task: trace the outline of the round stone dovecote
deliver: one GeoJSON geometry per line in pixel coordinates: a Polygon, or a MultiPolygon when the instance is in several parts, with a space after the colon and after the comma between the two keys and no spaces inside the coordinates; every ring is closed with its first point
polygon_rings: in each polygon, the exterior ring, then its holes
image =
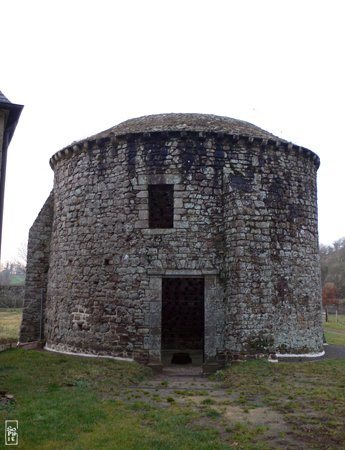
{"type": "Polygon", "coordinates": [[[199,355],[205,366],[221,364],[230,359],[261,355],[321,355],[323,350],[317,220],[316,175],[320,160],[313,152],[285,141],[249,123],[224,117],[196,114],[163,114],[132,119],[57,152],[50,160],[55,175],[53,191],[30,231],[28,254],[28,270],[21,342],[45,339],[47,350],[128,358],[151,364],[161,364],[166,354],[180,352],[199,355]]]}

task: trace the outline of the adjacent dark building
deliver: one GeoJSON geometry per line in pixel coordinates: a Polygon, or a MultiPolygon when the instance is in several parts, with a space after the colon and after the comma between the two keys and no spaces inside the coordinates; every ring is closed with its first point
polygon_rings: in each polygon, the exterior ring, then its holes
{"type": "Polygon", "coordinates": [[[7,150],[12,138],[23,107],[22,105],[14,104],[7,99],[0,90],[0,255],[1,253],[1,244],[2,228],[3,214],[4,200],[5,184],[6,172],[7,154],[7,150]]]}

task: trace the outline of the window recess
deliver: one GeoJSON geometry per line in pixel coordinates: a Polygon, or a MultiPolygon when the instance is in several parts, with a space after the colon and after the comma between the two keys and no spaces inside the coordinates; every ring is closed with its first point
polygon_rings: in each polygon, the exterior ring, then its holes
{"type": "Polygon", "coordinates": [[[149,228],[173,228],[174,204],[174,190],[172,184],[153,184],[148,186],[148,194],[149,216],[149,228]]]}

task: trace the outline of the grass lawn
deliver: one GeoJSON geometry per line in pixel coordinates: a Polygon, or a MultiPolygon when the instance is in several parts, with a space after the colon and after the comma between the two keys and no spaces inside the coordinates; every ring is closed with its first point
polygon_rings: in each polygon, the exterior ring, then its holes
{"type": "MultiPolygon", "coordinates": [[[[331,449],[343,449],[345,440],[344,418],[345,414],[345,360],[274,364],[261,360],[233,364],[216,375],[225,393],[220,397],[204,388],[202,392],[195,390],[182,391],[172,390],[167,398],[157,389],[148,391],[136,385],[150,379],[152,371],[138,364],[102,359],[83,358],[31,350],[13,349],[0,353],[0,420],[12,419],[19,420],[20,449],[31,450],[39,449],[72,450],[125,450],[236,449],[259,450],[296,448],[331,449]]],[[[162,389],[167,389],[166,383],[162,382],[162,389]]]]}
{"type": "MultiPolygon", "coordinates": [[[[345,359],[341,360],[327,360],[311,362],[270,364],[264,361],[249,361],[243,364],[234,365],[224,371],[224,382],[235,395],[235,402],[250,414],[252,409],[262,408],[268,413],[273,410],[280,415],[288,426],[286,430],[277,431],[282,435],[289,435],[302,449],[345,449],[345,429],[344,425],[345,409],[345,359]]],[[[280,448],[285,449],[283,444],[280,448]]]]}
{"type": "MultiPolygon", "coordinates": [[[[200,450],[235,449],[249,450],[288,449],[345,449],[345,360],[328,360],[299,363],[282,363],[274,364],[261,360],[235,363],[214,375],[218,387],[209,389],[205,379],[205,386],[198,390],[197,386],[184,389],[169,388],[170,381],[162,380],[156,388],[148,389],[142,387],[153,379],[150,370],[138,364],[104,359],[84,358],[32,350],[12,349],[0,353],[0,423],[8,419],[19,420],[19,448],[25,450],[182,450],[195,449],[200,450]]],[[[345,345],[345,332],[343,324],[331,321],[324,326],[330,342],[332,338],[345,345]]],[[[21,310],[0,312],[0,326],[15,316],[19,325],[21,310]]],[[[18,327],[11,339],[17,339],[18,327]]],[[[10,338],[5,332],[4,339],[10,338]]]]}
{"type": "Polygon", "coordinates": [[[143,393],[127,394],[125,389],[151,375],[151,370],[138,364],[103,359],[99,360],[42,352],[18,349],[13,349],[0,353],[0,384],[2,391],[14,396],[14,401],[4,401],[0,414],[1,420],[12,419],[19,420],[20,448],[31,450],[37,449],[94,450],[135,449],[139,450],[166,449],[223,449],[228,448],[211,425],[207,426],[193,425],[193,421],[200,416],[190,407],[183,408],[176,406],[173,402],[165,401],[163,407],[158,400],[157,405],[151,404],[143,393]]]}
{"type": "Polygon", "coordinates": [[[332,314],[329,314],[329,321],[324,323],[324,330],[327,343],[341,345],[345,345],[345,315],[338,315],[337,322],[336,321],[336,316],[332,314]]]}
{"type": "Polygon", "coordinates": [[[17,342],[19,337],[19,330],[22,314],[22,309],[10,308],[0,308],[0,344],[11,342],[17,342]]]}

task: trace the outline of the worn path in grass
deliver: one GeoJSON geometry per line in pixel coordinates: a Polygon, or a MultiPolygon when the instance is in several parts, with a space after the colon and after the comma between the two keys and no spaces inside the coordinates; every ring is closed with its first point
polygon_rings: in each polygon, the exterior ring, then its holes
{"type": "Polygon", "coordinates": [[[325,360],[340,359],[345,359],[345,346],[343,345],[328,344],[324,344],[324,349],[325,353],[324,356],[313,358],[302,358],[298,357],[290,358],[279,358],[280,363],[281,362],[308,362],[325,360]]]}
{"type": "Polygon", "coordinates": [[[328,344],[330,345],[325,345],[325,356],[321,359],[336,359],[345,358],[345,347],[344,345],[340,345],[328,344]]]}
{"type": "Polygon", "coordinates": [[[126,401],[136,401],[140,400],[164,407],[172,403],[180,407],[191,408],[201,413],[196,425],[207,426],[213,425],[224,437],[230,433],[239,436],[239,443],[234,439],[229,448],[242,448],[241,434],[250,436],[258,445],[263,444],[262,448],[297,449],[302,446],[295,438],[293,431],[285,421],[282,414],[263,405],[254,409],[248,409],[244,406],[238,405],[238,393],[233,392],[223,385],[222,381],[217,381],[217,377],[210,379],[202,375],[202,367],[190,365],[175,365],[166,366],[161,373],[156,374],[153,378],[144,381],[140,384],[126,389],[122,398],[126,401]]]}

